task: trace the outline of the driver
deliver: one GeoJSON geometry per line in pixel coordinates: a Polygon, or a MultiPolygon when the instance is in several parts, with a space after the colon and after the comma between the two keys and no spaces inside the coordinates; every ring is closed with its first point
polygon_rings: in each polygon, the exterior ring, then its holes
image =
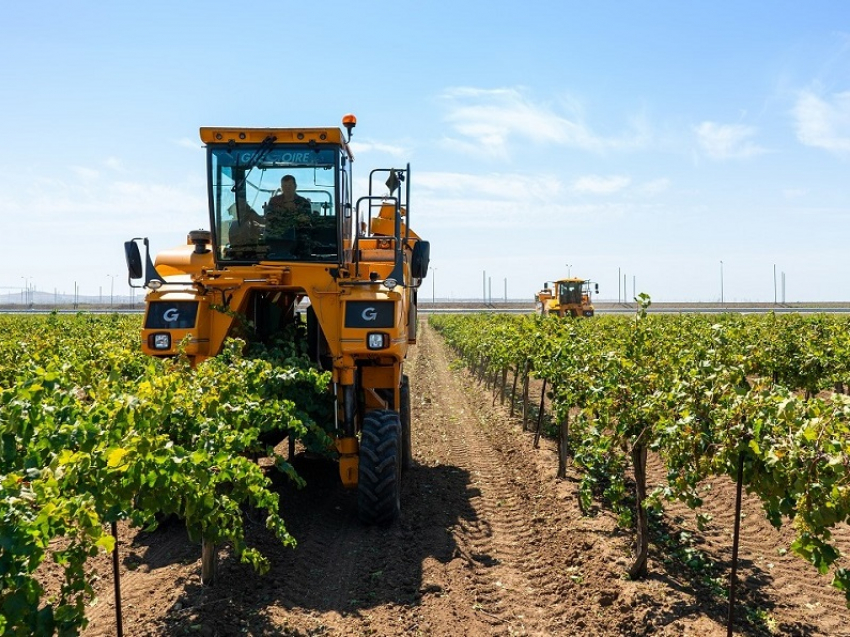
{"type": "Polygon", "coordinates": [[[294,176],[287,174],[281,178],[281,194],[272,197],[267,204],[265,212],[266,222],[266,239],[282,239],[287,231],[292,230],[298,231],[309,230],[312,226],[312,209],[310,201],[296,193],[297,185],[294,176]]]}

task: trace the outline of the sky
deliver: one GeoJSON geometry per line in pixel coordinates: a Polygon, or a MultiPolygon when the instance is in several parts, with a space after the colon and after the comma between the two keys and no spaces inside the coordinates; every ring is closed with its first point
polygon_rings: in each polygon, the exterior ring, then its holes
{"type": "Polygon", "coordinates": [[[576,275],[598,283],[602,300],[630,299],[643,291],[655,301],[850,301],[850,7],[844,0],[778,1],[460,1],[326,2],[149,0],[145,3],[31,0],[5,4],[0,21],[0,107],[4,152],[0,154],[0,295],[31,288],[52,293],[127,294],[123,241],[149,236],[153,252],[184,243],[188,230],[209,227],[201,126],[338,126],[347,112],[359,119],[352,138],[356,183],[362,185],[372,169],[411,165],[411,227],[431,244],[431,271],[419,298],[531,299],[545,281],[576,275]]]}

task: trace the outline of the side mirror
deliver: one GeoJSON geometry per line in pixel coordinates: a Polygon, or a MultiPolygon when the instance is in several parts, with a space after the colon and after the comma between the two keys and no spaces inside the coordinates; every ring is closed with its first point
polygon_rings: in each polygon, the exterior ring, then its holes
{"type": "Polygon", "coordinates": [[[420,240],[414,243],[411,260],[411,277],[421,279],[426,277],[428,271],[430,260],[430,242],[420,240]]]}
{"type": "Polygon", "coordinates": [[[128,271],[128,275],[129,279],[139,279],[143,277],[142,261],[139,249],[137,243],[134,241],[126,241],[124,244],[125,255],[128,271]]]}
{"type": "Polygon", "coordinates": [[[124,243],[125,254],[128,270],[128,282],[132,288],[141,288],[158,289],[166,282],[156,269],[150,257],[149,243],[147,238],[135,238],[124,243]],[[139,250],[138,241],[143,241],[145,248],[145,255],[144,264],[139,250]],[[143,279],[143,285],[133,285],[131,281],[137,279],[143,279]]]}

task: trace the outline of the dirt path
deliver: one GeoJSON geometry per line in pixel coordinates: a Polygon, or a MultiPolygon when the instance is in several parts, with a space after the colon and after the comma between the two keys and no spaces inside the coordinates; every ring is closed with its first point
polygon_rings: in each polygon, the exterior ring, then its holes
{"type": "MultiPolygon", "coordinates": [[[[200,551],[177,525],[148,535],[121,529],[122,593],[125,635],[475,635],[725,635],[725,604],[698,575],[655,547],[650,562],[651,577],[635,583],[622,577],[630,559],[631,535],[618,530],[613,516],[605,511],[583,518],[577,506],[575,473],[563,481],[555,481],[556,455],[550,442],[532,452],[530,438],[484,388],[462,371],[449,369],[450,358],[438,336],[424,325],[406,368],[411,380],[415,464],[405,475],[402,518],[389,529],[367,528],[357,522],[355,496],[340,489],[334,465],[316,460],[297,464],[309,485],[300,491],[281,481],[283,516],[300,545],[295,550],[280,547],[258,523],[252,525],[247,539],[272,560],[271,573],[260,578],[222,549],[217,587],[200,588],[200,551]]],[[[850,615],[838,593],[797,557],[776,553],[785,538],[760,520],[755,503],[748,502],[752,526],[746,527],[743,549],[750,620],[738,634],[765,634],[850,635],[850,615]]],[[[731,513],[725,485],[717,486],[707,506],[716,516],[698,546],[718,563],[728,560],[731,513]]],[[[86,636],[115,635],[112,585],[108,556],[97,562],[99,599],[91,608],[86,636]]],[[[668,516],[671,525],[687,524],[688,512],[673,508],[668,516]]]]}

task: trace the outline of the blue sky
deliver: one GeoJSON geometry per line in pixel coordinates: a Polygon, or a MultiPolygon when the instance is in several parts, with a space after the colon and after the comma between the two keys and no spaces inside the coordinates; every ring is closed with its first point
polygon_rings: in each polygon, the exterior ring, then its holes
{"type": "Polygon", "coordinates": [[[433,277],[422,286],[424,297],[481,298],[487,286],[493,298],[530,298],[544,281],[572,274],[598,281],[602,298],[617,300],[624,276],[628,293],[647,292],[655,301],[720,300],[735,301],[771,301],[785,294],[786,301],[849,300],[850,291],[850,5],[843,1],[779,2],[509,2],[265,2],[76,2],[32,0],[5,6],[0,24],[0,95],[5,153],[0,154],[0,294],[30,286],[50,292],[126,292],[123,240],[148,235],[155,250],[181,244],[189,230],[208,226],[200,126],[335,126],[348,111],[359,117],[353,138],[356,176],[411,162],[411,226],[432,244],[433,277]]]}

